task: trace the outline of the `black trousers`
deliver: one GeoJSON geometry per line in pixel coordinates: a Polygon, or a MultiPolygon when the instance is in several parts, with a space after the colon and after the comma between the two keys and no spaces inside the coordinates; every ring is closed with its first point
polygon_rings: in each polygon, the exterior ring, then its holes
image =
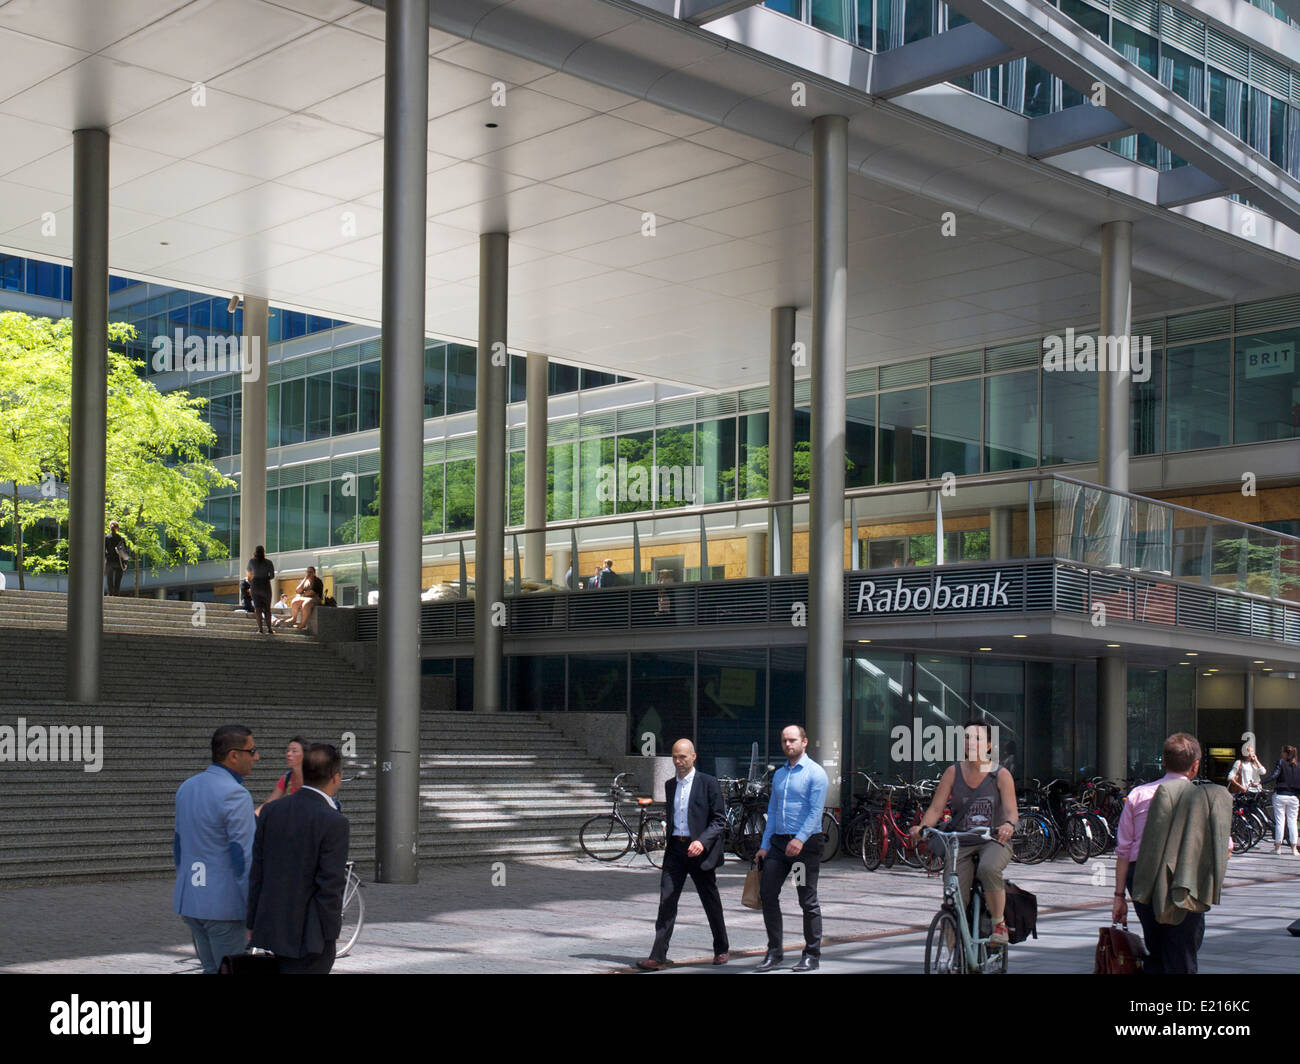
{"type": "Polygon", "coordinates": [[[330,941],[321,953],[308,955],[301,958],[278,957],[280,974],[328,974],[332,968],[336,954],[336,942],[330,941]]]}
{"type": "Polygon", "coordinates": [[[116,558],[106,561],[106,572],[108,589],[107,594],[115,596],[119,595],[124,572],[120,560],[116,558]]]}
{"type": "MultiPolygon", "coordinates": [[[[1142,927],[1144,941],[1149,955],[1143,966],[1143,974],[1198,974],[1197,955],[1203,941],[1205,921],[1204,913],[1188,913],[1180,924],[1170,925],[1158,923],[1153,907],[1134,899],[1133,905],[1142,927]]],[[[1130,866],[1127,882],[1128,892],[1132,896],[1134,867],[1130,866]]]]}
{"type": "Polygon", "coordinates": [[[784,850],[793,837],[789,835],[774,835],[761,869],[760,895],[767,934],[768,951],[782,951],[783,927],[779,896],[785,880],[796,866],[803,866],[803,885],[797,886],[798,899],[803,912],[804,954],[819,958],[822,933],[822,921],[817,889],[817,879],[825,843],[825,835],[818,833],[808,837],[798,857],[787,857],[784,850]]]}
{"type": "Polygon", "coordinates": [[[713,938],[713,949],[715,954],[730,952],[723,911],[714,869],[704,870],[699,867],[704,857],[690,858],[687,854],[689,843],[675,837],[670,839],[665,853],[661,875],[661,896],[655,928],[656,932],[651,958],[661,961],[666,960],[678,908],[679,899],[688,876],[693,881],[707,917],[713,938]]]}

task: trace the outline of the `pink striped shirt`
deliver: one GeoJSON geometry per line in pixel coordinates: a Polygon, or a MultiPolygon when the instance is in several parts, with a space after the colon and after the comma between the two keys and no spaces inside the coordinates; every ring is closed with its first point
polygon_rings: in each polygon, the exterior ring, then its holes
{"type": "Polygon", "coordinates": [[[1136,862],[1139,851],[1149,806],[1161,784],[1172,781],[1190,782],[1184,774],[1168,773],[1159,780],[1137,786],[1127,796],[1117,829],[1116,858],[1126,858],[1131,862],[1136,862]]]}

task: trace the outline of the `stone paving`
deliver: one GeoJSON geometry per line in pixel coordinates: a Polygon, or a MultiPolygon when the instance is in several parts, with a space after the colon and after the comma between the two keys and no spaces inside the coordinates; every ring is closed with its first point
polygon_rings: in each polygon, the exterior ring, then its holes
{"type": "MultiPolygon", "coordinates": [[[[647,954],[653,937],[659,874],[639,856],[607,866],[583,859],[509,861],[502,869],[486,861],[424,866],[418,886],[365,884],[366,926],[353,955],[336,962],[338,973],[421,973],[620,972],[647,954]]],[[[187,930],[171,910],[171,878],[0,889],[0,973],[183,973],[197,968],[187,930]]],[[[826,941],[822,962],[823,973],[916,973],[922,969],[925,934],[940,897],[939,879],[905,869],[869,873],[841,856],[824,867],[820,879],[826,941]]],[[[1257,851],[1231,860],[1222,902],[1208,917],[1201,972],[1295,973],[1300,970],[1300,941],[1284,931],[1300,914],[1300,859],[1257,851]]],[[[1114,858],[1105,857],[1081,866],[1064,859],[1043,866],[1009,866],[1007,877],[1039,896],[1039,939],[1012,948],[1011,971],[1019,973],[1090,972],[1098,927],[1107,922],[1114,858]]],[[[684,890],[673,944],[674,974],[746,972],[761,958],[765,940],[761,914],[739,905],[745,870],[730,860],[719,875],[734,959],[723,969],[708,964],[712,941],[692,886],[684,890]]],[[[801,925],[793,889],[787,884],[784,900],[788,964],[799,959],[801,925]]]]}

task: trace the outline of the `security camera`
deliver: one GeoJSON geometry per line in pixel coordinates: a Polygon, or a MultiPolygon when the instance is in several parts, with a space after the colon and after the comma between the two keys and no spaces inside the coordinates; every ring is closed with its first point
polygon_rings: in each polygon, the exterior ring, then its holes
{"type": "Polygon", "coordinates": [[[232,314],[236,312],[241,301],[241,297],[238,295],[232,295],[228,303],[228,312],[232,314]]]}

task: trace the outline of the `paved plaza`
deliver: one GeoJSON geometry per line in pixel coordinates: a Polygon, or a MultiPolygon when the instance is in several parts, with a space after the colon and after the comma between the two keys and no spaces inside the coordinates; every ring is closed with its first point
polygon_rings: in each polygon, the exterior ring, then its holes
{"type": "MultiPolygon", "coordinates": [[[[366,926],[353,955],[336,962],[337,973],[612,973],[626,971],[650,950],[658,893],[659,873],[639,857],[608,865],[577,859],[425,865],[418,886],[365,884],[366,926]]],[[[187,930],[171,910],[171,879],[142,880],[0,889],[0,973],[186,973],[196,968],[187,930]]],[[[823,868],[820,881],[825,937],[823,973],[917,973],[922,968],[925,930],[939,902],[939,879],[908,869],[869,873],[841,856],[823,868]]],[[[1257,851],[1231,860],[1222,902],[1209,916],[1200,967],[1203,973],[1292,973],[1300,971],[1300,940],[1287,935],[1285,926],[1300,915],[1300,859],[1257,851]]],[[[1011,971],[1018,973],[1090,973],[1098,928],[1107,921],[1115,862],[1109,856],[1080,866],[1063,859],[1047,865],[1008,867],[1008,878],[1039,896],[1039,938],[1012,948],[1011,971]]],[[[740,906],[744,867],[732,859],[719,875],[733,953],[728,967],[710,965],[711,937],[692,886],[685,887],[671,953],[676,973],[743,973],[759,962],[765,942],[761,914],[740,906]]],[[[789,964],[798,960],[801,926],[792,885],[783,894],[789,964]]]]}

